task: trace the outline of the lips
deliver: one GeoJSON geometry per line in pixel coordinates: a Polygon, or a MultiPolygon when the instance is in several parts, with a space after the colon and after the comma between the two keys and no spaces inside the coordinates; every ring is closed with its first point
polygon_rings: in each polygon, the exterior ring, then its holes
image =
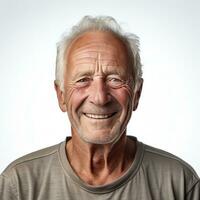
{"type": "Polygon", "coordinates": [[[85,116],[92,119],[107,119],[111,117],[117,113],[115,112],[116,113],[104,114],[98,114],[84,113],[85,116]]]}

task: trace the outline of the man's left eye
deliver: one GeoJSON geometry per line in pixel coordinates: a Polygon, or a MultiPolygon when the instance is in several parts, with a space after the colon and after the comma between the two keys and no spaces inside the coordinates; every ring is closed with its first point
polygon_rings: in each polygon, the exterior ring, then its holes
{"type": "Polygon", "coordinates": [[[114,78],[112,78],[108,81],[115,82],[122,82],[122,80],[120,79],[114,78]]]}
{"type": "Polygon", "coordinates": [[[119,87],[123,85],[124,83],[124,81],[122,79],[113,77],[111,78],[110,78],[107,80],[107,84],[111,87],[119,87]]]}
{"type": "Polygon", "coordinates": [[[109,77],[107,81],[111,83],[122,83],[124,81],[119,78],[114,77],[110,77],[110,79],[109,77]]]}

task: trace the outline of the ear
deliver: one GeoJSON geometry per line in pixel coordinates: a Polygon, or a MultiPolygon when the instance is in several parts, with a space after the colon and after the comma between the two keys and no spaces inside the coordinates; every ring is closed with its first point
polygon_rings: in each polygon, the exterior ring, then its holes
{"type": "Polygon", "coordinates": [[[134,90],[133,103],[133,110],[134,112],[137,108],[139,103],[139,101],[141,95],[143,84],[143,80],[141,77],[136,83],[134,90]]]}
{"type": "Polygon", "coordinates": [[[57,97],[60,109],[63,111],[61,112],[66,112],[67,110],[67,106],[65,102],[65,98],[64,93],[60,88],[60,85],[57,84],[55,80],[54,82],[54,87],[56,91],[57,95],[57,97]]]}

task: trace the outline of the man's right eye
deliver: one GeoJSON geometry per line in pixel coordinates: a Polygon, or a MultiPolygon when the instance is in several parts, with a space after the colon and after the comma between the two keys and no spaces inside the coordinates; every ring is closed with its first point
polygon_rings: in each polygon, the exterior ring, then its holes
{"type": "Polygon", "coordinates": [[[82,78],[78,80],[77,83],[81,83],[90,81],[90,78],[82,78]]]}
{"type": "Polygon", "coordinates": [[[91,79],[92,78],[87,77],[83,77],[85,78],[82,78],[76,81],[76,85],[80,87],[82,87],[86,86],[90,83],[91,79]]]}

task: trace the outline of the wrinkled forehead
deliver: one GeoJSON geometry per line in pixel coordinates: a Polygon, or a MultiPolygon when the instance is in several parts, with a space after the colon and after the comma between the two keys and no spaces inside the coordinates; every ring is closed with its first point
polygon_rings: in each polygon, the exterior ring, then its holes
{"type": "Polygon", "coordinates": [[[70,71],[78,66],[83,66],[81,67],[88,66],[95,66],[98,62],[98,65],[106,67],[109,66],[122,66],[125,68],[129,67],[128,66],[128,57],[127,50],[123,42],[118,38],[111,33],[107,32],[103,32],[98,31],[94,32],[89,32],[85,33],[74,40],[71,44],[66,54],[68,63],[67,62],[67,67],[70,71]]]}

